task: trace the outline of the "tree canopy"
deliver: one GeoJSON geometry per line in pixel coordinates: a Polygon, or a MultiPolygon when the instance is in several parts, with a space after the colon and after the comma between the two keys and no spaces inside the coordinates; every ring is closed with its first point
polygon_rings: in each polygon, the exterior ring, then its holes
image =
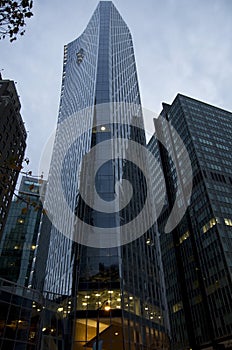
{"type": "Polygon", "coordinates": [[[29,0],[0,0],[0,39],[9,38],[10,42],[16,40],[19,35],[24,35],[25,31],[26,22],[27,18],[33,17],[32,9],[33,5],[33,1],[29,0]]]}

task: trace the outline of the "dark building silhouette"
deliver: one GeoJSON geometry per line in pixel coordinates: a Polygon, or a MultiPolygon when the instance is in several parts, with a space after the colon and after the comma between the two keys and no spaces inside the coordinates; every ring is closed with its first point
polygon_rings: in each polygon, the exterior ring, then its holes
{"type": "Polygon", "coordinates": [[[10,205],[23,159],[26,146],[26,139],[27,135],[20,112],[20,107],[21,107],[14,81],[8,80],[3,80],[0,74],[0,239],[1,239],[10,205]]]}
{"type": "Polygon", "coordinates": [[[232,265],[232,125],[232,113],[199,101],[189,97],[178,94],[171,105],[165,104],[159,118],[155,120],[156,134],[150,141],[148,147],[156,156],[159,166],[153,166],[153,183],[155,200],[158,204],[162,191],[167,191],[163,210],[158,220],[168,306],[170,319],[173,349],[198,349],[209,348],[213,349],[232,348],[232,287],[231,283],[232,265]],[[172,231],[167,234],[165,227],[176,199],[179,208],[188,204],[185,192],[191,180],[188,176],[188,167],[183,170],[186,163],[186,158],[183,154],[184,148],[178,143],[176,135],[171,126],[173,126],[184,143],[191,161],[192,173],[192,193],[190,203],[183,217],[172,231]],[[165,185],[160,186],[161,170],[164,175],[165,185]]]}

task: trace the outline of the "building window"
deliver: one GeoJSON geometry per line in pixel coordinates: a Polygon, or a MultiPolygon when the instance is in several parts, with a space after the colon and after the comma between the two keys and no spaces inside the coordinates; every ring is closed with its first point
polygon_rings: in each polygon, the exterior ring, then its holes
{"type": "Polygon", "coordinates": [[[232,220],[227,218],[224,218],[224,221],[225,225],[230,226],[232,226],[232,220]]]}
{"type": "Polygon", "coordinates": [[[183,310],[183,306],[182,302],[179,302],[174,305],[173,306],[173,313],[175,313],[181,310],[182,308],[183,310]]]}
{"type": "Polygon", "coordinates": [[[189,231],[186,231],[179,239],[180,244],[182,244],[190,235],[189,231]]]}
{"type": "Polygon", "coordinates": [[[220,223],[220,222],[219,218],[214,218],[210,219],[210,221],[202,227],[203,234],[204,233],[205,233],[214,226],[218,223],[220,223]]]}

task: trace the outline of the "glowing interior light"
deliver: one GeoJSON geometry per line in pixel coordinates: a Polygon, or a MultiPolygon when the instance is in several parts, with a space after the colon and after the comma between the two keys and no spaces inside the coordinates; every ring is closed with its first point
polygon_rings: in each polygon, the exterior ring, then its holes
{"type": "Polygon", "coordinates": [[[106,310],[104,311],[109,311],[110,309],[110,305],[108,304],[106,304],[104,308],[106,310]]]}

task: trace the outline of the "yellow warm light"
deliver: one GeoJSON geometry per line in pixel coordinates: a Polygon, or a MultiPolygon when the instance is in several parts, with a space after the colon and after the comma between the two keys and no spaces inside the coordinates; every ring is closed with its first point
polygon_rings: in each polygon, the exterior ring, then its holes
{"type": "Polygon", "coordinates": [[[59,307],[57,310],[58,312],[62,312],[63,311],[63,307],[59,307]]]}
{"type": "Polygon", "coordinates": [[[108,304],[106,304],[104,308],[106,310],[104,311],[109,311],[110,309],[110,305],[108,304]]]}
{"type": "Polygon", "coordinates": [[[232,220],[228,218],[224,218],[224,221],[225,225],[230,226],[232,226],[232,220]]]}

